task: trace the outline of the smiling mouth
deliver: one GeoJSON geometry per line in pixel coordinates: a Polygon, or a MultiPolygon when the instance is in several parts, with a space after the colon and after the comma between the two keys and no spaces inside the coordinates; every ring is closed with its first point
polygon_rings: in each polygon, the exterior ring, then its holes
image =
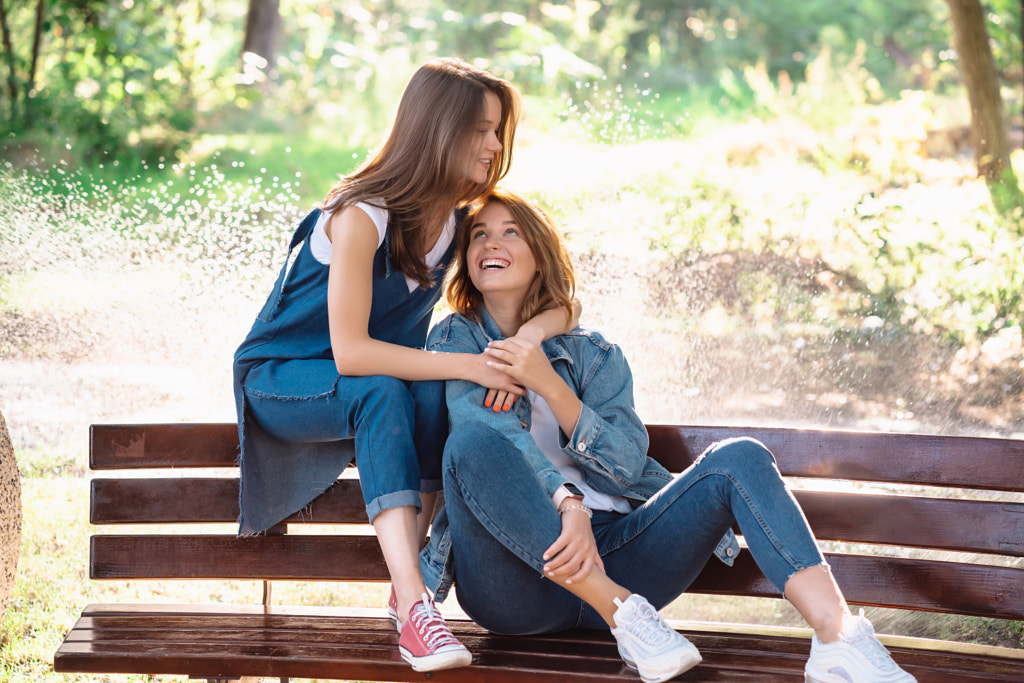
{"type": "Polygon", "coordinates": [[[506,261],[498,259],[486,259],[481,262],[480,267],[481,270],[494,270],[507,268],[510,264],[506,261]]]}

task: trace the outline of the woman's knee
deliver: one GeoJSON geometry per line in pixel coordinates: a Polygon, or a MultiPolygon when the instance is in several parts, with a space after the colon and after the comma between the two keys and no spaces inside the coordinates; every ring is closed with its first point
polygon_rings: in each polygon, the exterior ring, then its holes
{"type": "Polygon", "coordinates": [[[703,457],[708,460],[708,464],[717,467],[724,467],[735,472],[749,471],[762,472],[769,471],[778,474],[776,460],[773,454],[764,444],[757,440],[749,437],[737,437],[718,442],[709,447],[703,457]]]}
{"type": "Polygon", "coordinates": [[[402,380],[387,376],[369,376],[362,379],[362,404],[365,409],[375,411],[403,411],[411,417],[413,413],[414,402],[413,397],[408,385],[402,380]]]}
{"type": "Polygon", "coordinates": [[[501,433],[483,422],[472,421],[461,424],[449,433],[444,450],[444,461],[447,467],[459,467],[465,463],[478,463],[485,460],[497,450],[501,440],[507,440],[501,433]]]}

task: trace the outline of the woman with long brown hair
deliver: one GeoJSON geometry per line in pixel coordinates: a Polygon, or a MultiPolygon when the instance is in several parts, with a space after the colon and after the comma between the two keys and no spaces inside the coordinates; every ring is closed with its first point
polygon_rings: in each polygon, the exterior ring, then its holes
{"type": "MultiPolygon", "coordinates": [[[[262,533],[303,508],[332,485],[354,457],[368,516],[375,529],[392,581],[390,608],[400,633],[401,655],[419,672],[467,665],[472,658],[437,613],[419,570],[418,554],[440,485],[440,461],[448,419],[437,380],[459,378],[489,388],[488,400],[504,406],[523,390],[489,365],[483,354],[435,354],[423,350],[430,317],[441,292],[437,274],[450,262],[458,219],[467,203],[491,190],[509,168],[520,105],[517,91],[507,82],[458,59],[436,59],[418,69],[404,91],[389,136],[372,159],[332,188],[323,203],[303,220],[291,239],[288,261],[234,360],[235,396],[241,446],[240,534],[262,533]]],[[[525,323],[518,334],[535,342],[564,330],[568,318],[554,310],[525,323]]]]}

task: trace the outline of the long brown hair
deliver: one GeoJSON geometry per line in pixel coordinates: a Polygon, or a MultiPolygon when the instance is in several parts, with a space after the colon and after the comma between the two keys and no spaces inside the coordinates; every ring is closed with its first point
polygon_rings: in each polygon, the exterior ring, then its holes
{"type": "Polygon", "coordinates": [[[432,283],[432,272],[424,260],[426,228],[446,220],[451,211],[490,191],[509,170],[520,109],[519,95],[510,83],[456,58],[439,58],[427,62],[415,72],[403,93],[388,137],[374,157],[358,170],[335,184],[320,207],[330,211],[361,201],[381,200],[388,211],[391,258],[396,268],[426,288],[432,283]],[[491,165],[486,183],[467,182],[463,175],[466,151],[483,115],[487,91],[493,92],[501,101],[502,115],[497,134],[503,149],[491,165]]]}
{"type": "Polygon", "coordinates": [[[496,187],[488,194],[473,203],[463,221],[456,240],[456,251],[446,277],[445,292],[447,301],[453,312],[479,321],[478,306],[482,304],[482,296],[470,279],[467,253],[472,234],[471,228],[481,210],[491,202],[502,204],[509,210],[521,235],[533,254],[538,270],[522,303],[520,321],[527,321],[539,313],[552,308],[563,308],[570,320],[574,313],[573,300],[575,292],[574,268],[563,239],[550,216],[544,209],[516,193],[496,187]]]}

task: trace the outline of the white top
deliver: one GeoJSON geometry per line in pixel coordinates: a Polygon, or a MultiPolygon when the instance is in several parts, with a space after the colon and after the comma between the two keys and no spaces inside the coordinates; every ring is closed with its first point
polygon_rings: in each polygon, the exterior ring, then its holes
{"type": "MultiPolygon", "coordinates": [[[[331,243],[326,234],[325,228],[332,215],[331,212],[323,211],[317,222],[309,239],[312,254],[317,261],[325,265],[329,265],[331,260],[331,243]]],[[[436,242],[426,256],[425,261],[430,268],[438,265],[443,257],[454,237],[456,224],[456,218],[453,211],[436,242]]],[[[378,249],[384,240],[389,218],[386,208],[366,202],[359,202],[353,206],[360,209],[371,219],[378,231],[378,249]]],[[[413,291],[419,286],[416,281],[406,276],[406,280],[409,292],[413,291]]]]}
{"type": "Polygon", "coordinates": [[[623,513],[628,513],[633,509],[625,497],[606,494],[592,488],[585,483],[578,467],[571,458],[560,448],[558,435],[559,425],[549,405],[538,394],[528,390],[527,395],[531,404],[531,435],[544,455],[554,464],[563,475],[577,485],[584,494],[583,504],[595,510],[612,510],[623,513]]]}

